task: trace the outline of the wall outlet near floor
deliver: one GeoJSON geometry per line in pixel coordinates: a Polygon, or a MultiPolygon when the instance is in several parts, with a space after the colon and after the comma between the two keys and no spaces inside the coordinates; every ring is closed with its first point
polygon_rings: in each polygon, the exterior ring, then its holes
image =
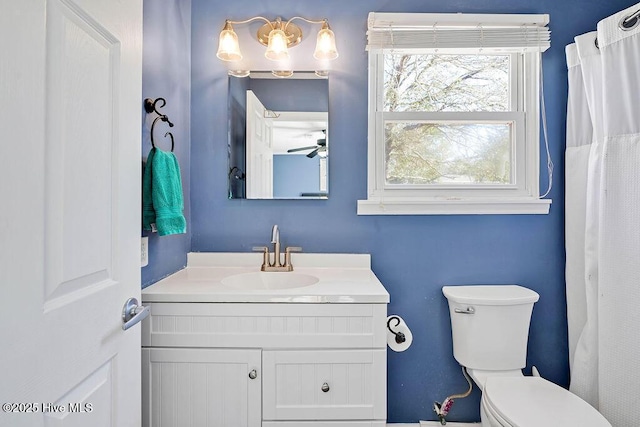
{"type": "Polygon", "coordinates": [[[141,258],[141,267],[147,266],[148,264],[148,237],[141,237],[141,254],[140,252],[141,258]]]}

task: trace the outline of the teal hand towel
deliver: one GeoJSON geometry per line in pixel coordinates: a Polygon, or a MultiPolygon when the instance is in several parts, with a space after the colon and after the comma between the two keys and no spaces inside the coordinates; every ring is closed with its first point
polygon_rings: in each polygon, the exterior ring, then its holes
{"type": "Polygon", "coordinates": [[[151,230],[154,223],[159,236],[186,233],[186,221],[183,215],[184,202],[179,165],[176,156],[171,152],[165,152],[153,147],[148,156],[143,177],[143,229],[151,230]]]}
{"type": "Polygon", "coordinates": [[[152,164],[155,151],[155,147],[149,151],[146,163],[144,165],[142,183],[142,222],[143,230],[152,230],[152,224],[155,224],[155,210],[153,209],[152,192],[152,164]]]}

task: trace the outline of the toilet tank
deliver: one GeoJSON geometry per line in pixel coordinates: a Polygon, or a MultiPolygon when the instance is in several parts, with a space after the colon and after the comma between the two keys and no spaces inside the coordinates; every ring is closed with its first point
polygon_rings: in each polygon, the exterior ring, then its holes
{"type": "Polygon", "coordinates": [[[448,301],[451,321],[454,357],[461,365],[471,369],[488,370],[512,370],[525,368],[529,328],[533,305],[540,298],[537,293],[529,289],[515,285],[467,285],[465,286],[445,286],[441,289],[448,301]]]}

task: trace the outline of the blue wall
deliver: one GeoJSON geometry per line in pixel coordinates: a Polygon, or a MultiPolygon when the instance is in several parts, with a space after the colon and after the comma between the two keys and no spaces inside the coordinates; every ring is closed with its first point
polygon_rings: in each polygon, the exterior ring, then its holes
{"type": "Polygon", "coordinates": [[[318,80],[298,79],[284,80],[268,79],[251,79],[250,88],[261,101],[266,108],[275,111],[293,111],[316,112],[326,112],[329,104],[328,99],[328,81],[323,79],[318,80]]]}
{"type": "MultiPolygon", "coordinates": [[[[567,83],[564,48],[576,34],[592,30],[599,19],[634,3],[627,0],[486,0],[482,2],[467,0],[375,0],[356,2],[333,0],[317,2],[193,0],[192,29],[192,116],[191,197],[192,251],[245,251],[268,242],[271,225],[279,224],[284,245],[301,245],[305,252],[339,252],[372,253],[373,269],[392,296],[388,312],[401,314],[414,332],[414,345],[405,353],[388,353],[388,422],[416,422],[420,419],[433,419],[432,402],[466,389],[466,384],[452,355],[448,309],[440,288],[446,284],[517,283],[534,289],[541,295],[533,313],[529,346],[529,367],[534,363],[545,377],[564,386],[568,385],[568,366],[564,284],[563,205],[563,158],[567,83]],[[366,198],[367,118],[367,87],[366,20],[368,11],[411,12],[526,13],[547,13],[551,15],[552,48],[543,55],[551,152],[556,165],[556,181],[551,196],[554,201],[549,216],[356,216],[356,200],[366,198]],[[334,63],[329,83],[331,158],[330,199],[297,201],[227,200],[227,78],[225,65],[215,57],[217,38],[225,18],[242,19],[259,14],[271,17],[284,16],[328,17],[337,37],[340,56],[334,63]]],[[[471,398],[457,400],[448,419],[454,421],[479,420],[479,394],[476,389],[471,398]]],[[[546,175],[541,167],[541,187],[546,187],[546,175]]],[[[291,55],[302,55],[302,46],[293,49],[291,55]]]]}
{"type": "MultiPolygon", "coordinates": [[[[166,131],[171,130],[175,140],[175,152],[181,168],[187,226],[187,234],[158,237],[157,233],[142,233],[149,236],[149,265],[142,268],[142,288],[186,266],[186,255],[191,245],[190,198],[190,109],[191,63],[190,59],[191,33],[191,0],[144,0],[143,40],[143,88],[142,99],[163,97],[167,102],[166,106],[159,111],[166,114],[175,126],[170,129],[166,123],[160,121],[156,123],[154,137],[157,147],[164,150],[170,150],[170,140],[163,138],[166,131]]],[[[154,116],[145,114],[141,104],[141,111],[143,115],[142,146],[142,155],[145,160],[151,147],[149,130],[154,116]]]]}
{"type": "Polygon", "coordinates": [[[320,193],[320,156],[309,158],[304,154],[290,155],[273,155],[273,196],[276,198],[293,198],[302,196],[302,193],[320,193]]]}

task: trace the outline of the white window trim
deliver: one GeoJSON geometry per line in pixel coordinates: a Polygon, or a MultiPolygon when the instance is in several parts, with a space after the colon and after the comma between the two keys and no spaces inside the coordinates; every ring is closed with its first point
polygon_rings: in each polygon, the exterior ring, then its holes
{"type": "Polygon", "coordinates": [[[517,112],[501,113],[454,113],[448,116],[444,113],[437,113],[438,121],[459,118],[478,119],[489,122],[498,117],[503,117],[497,122],[505,122],[504,117],[509,117],[516,126],[517,140],[514,155],[515,181],[515,185],[461,187],[444,185],[426,188],[422,186],[395,186],[386,184],[384,158],[385,147],[384,132],[385,120],[417,119],[427,121],[436,117],[433,113],[411,113],[383,112],[382,80],[384,71],[383,52],[379,50],[369,51],[369,113],[368,136],[368,194],[366,200],[358,200],[357,215],[414,215],[437,214],[549,214],[551,199],[539,199],[540,142],[539,121],[540,114],[539,91],[541,53],[536,50],[514,55],[517,67],[524,67],[513,75],[517,77],[517,96],[512,96],[512,102],[518,99],[517,112]],[[523,136],[525,141],[522,147],[523,136]]]}

